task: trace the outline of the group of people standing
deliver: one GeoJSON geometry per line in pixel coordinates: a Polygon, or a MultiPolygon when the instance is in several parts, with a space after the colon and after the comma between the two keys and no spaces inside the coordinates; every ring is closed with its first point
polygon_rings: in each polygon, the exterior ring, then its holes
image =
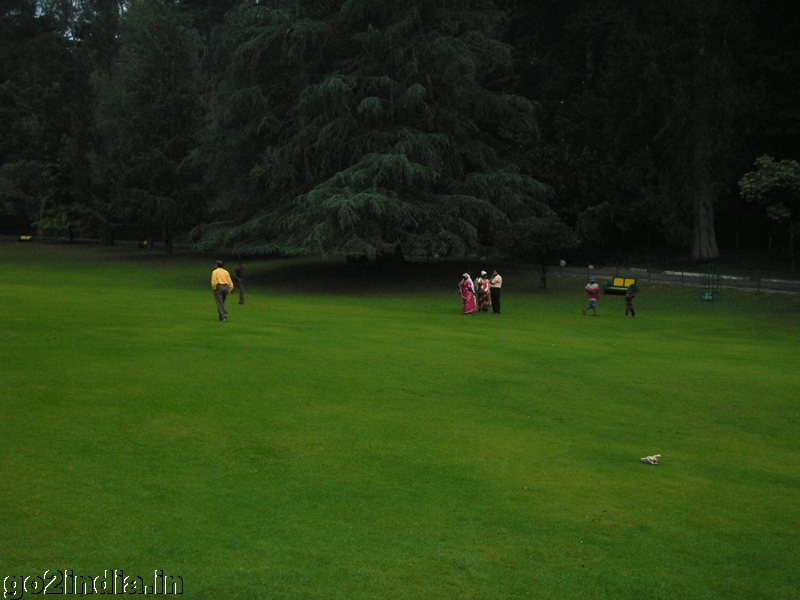
{"type": "Polygon", "coordinates": [[[468,315],[477,312],[488,312],[490,307],[495,315],[501,314],[501,299],[502,277],[495,269],[490,278],[484,270],[480,274],[473,282],[470,272],[465,272],[462,276],[462,280],[459,284],[459,289],[463,305],[463,314],[468,315]]]}
{"type": "MultiPolygon", "coordinates": [[[[484,270],[473,282],[470,272],[465,272],[459,285],[463,308],[463,314],[468,315],[477,312],[488,312],[491,307],[494,314],[500,314],[500,299],[502,284],[502,276],[495,270],[490,278],[484,270]]],[[[588,297],[588,303],[582,314],[586,315],[587,310],[591,310],[595,316],[599,316],[597,309],[597,303],[599,299],[600,288],[595,277],[591,277],[589,283],[584,287],[588,297]]],[[[629,289],[626,294],[626,307],[625,316],[637,317],[633,305],[634,294],[629,289]]]]}

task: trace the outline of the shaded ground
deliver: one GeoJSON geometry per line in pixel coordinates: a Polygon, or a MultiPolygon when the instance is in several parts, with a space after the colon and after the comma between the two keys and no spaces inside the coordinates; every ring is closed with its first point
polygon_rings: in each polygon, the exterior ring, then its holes
{"type": "MultiPolygon", "coordinates": [[[[538,275],[533,265],[476,259],[429,259],[421,257],[407,257],[405,262],[386,261],[350,262],[335,260],[320,263],[317,259],[280,259],[268,260],[261,257],[252,257],[253,268],[246,268],[245,283],[259,287],[283,288],[310,294],[327,293],[355,295],[362,293],[417,293],[431,287],[438,289],[449,286],[456,290],[462,273],[469,270],[474,278],[483,270],[490,272],[496,267],[516,287],[539,287],[538,275]]],[[[641,283],[653,282],[702,288],[708,285],[709,274],[720,287],[759,291],[800,293],[800,279],[782,278],[765,275],[755,269],[748,275],[721,274],[715,267],[689,267],[659,270],[640,268],[605,267],[597,268],[552,266],[549,271],[548,278],[561,275],[582,278],[597,277],[601,282],[616,276],[635,278],[641,283]]],[[[136,249],[135,242],[121,242],[114,248],[119,255],[112,253],[102,257],[103,261],[119,259],[174,263],[183,260],[193,261],[201,256],[207,259],[211,269],[218,253],[196,253],[188,246],[176,246],[176,254],[166,257],[160,249],[136,249]]],[[[239,260],[222,254],[228,268],[232,273],[239,260]]],[[[0,236],[1,243],[17,244],[17,236],[0,236]]],[[[100,247],[96,241],[81,240],[80,245],[100,247]]],[[[55,245],[66,246],[63,242],[49,241],[55,245]]],[[[31,244],[38,245],[44,243],[35,239],[31,244]]],[[[251,261],[245,257],[245,265],[251,261]]]]}
{"type": "MultiPolygon", "coordinates": [[[[250,281],[254,284],[267,287],[282,286],[305,293],[330,293],[354,295],[379,291],[392,294],[417,293],[429,288],[441,289],[451,285],[455,294],[462,272],[470,271],[474,279],[482,269],[490,273],[496,267],[508,283],[516,288],[539,288],[539,276],[532,265],[502,263],[490,264],[479,261],[408,261],[404,263],[380,263],[372,262],[355,264],[336,261],[325,263],[302,264],[289,260],[282,266],[279,260],[270,270],[251,273],[250,281]]],[[[649,282],[700,288],[705,288],[711,282],[721,288],[734,288],[746,290],[800,293],[800,280],[721,275],[687,271],[667,271],[649,272],[644,269],[551,267],[547,279],[564,276],[586,279],[594,275],[601,282],[616,277],[636,278],[641,284],[649,282]]]]}

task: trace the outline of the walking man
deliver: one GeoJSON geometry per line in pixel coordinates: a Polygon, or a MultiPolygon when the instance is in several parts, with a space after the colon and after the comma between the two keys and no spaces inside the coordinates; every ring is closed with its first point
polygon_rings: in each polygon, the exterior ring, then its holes
{"type": "Polygon", "coordinates": [[[245,294],[242,281],[243,277],[244,263],[240,262],[238,267],[235,271],[233,277],[235,284],[239,290],[239,300],[238,304],[243,305],[245,304],[245,294]]]}
{"type": "Polygon", "coordinates": [[[492,310],[493,308],[493,314],[500,315],[501,313],[501,297],[502,277],[495,269],[490,280],[490,291],[492,310]]]}
{"type": "Polygon", "coordinates": [[[234,288],[230,275],[223,267],[224,265],[223,261],[219,260],[215,262],[217,267],[212,273],[211,278],[211,286],[214,291],[220,321],[226,321],[227,317],[227,311],[225,305],[225,301],[228,295],[233,292],[234,288]]]}
{"type": "Polygon", "coordinates": [[[586,315],[586,311],[590,309],[593,310],[594,316],[599,316],[596,309],[596,304],[599,298],[599,287],[596,282],[596,278],[592,277],[591,276],[589,284],[585,287],[588,297],[588,303],[586,307],[583,311],[584,316],[586,315]]]}

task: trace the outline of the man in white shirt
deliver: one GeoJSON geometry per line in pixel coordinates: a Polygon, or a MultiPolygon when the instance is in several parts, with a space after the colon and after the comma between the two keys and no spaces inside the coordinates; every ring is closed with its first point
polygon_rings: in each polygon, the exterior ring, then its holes
{"type": "Polygon", "coordinates": [[[501,306],[500,302],[502,282],[502,278],[498,272],[495,269],[490,280],[490,291],[493,313],[497,315],[501,314],[501,306]]]}

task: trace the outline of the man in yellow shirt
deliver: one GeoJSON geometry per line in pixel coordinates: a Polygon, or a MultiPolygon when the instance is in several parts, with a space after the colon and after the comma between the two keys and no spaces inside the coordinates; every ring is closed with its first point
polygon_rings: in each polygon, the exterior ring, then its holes
{"type": "Polygon", "coordinates": [[[211,279],[211,286],[214,291],[220,321],[226,321],[227,317],[227,311],[225,306],[225,302],[227,295],[233,292],[234,288],[229,272],[223,268],[224,264],[220,259],[216,263],[217,268],[212,272],[211,279]]]}

